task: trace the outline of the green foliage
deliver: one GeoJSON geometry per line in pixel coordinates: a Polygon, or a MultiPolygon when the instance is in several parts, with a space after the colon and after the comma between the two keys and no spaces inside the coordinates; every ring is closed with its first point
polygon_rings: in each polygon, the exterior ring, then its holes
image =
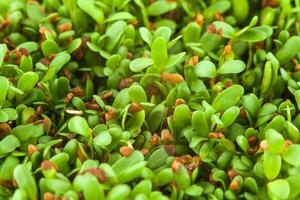
{"type": "Polygon", "coordinates": [[[300,114],[300,27],[299,0],[291,1],[213,0],[209,1],[183,0],[178,1],[162,0],[153,1],[143,0],[46,0],[35,1],[15,0],[1,0],[0,5],[0,199],[24,200],[51,199],[165,200],[170,199],[242,199],[253,200],[258,199],[291,200],[300,198],[300,114]]]}

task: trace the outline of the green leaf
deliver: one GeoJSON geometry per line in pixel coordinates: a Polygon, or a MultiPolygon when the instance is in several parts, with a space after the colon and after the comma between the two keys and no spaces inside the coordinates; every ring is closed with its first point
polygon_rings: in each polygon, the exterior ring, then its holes
{"type": "Polygon", "coordinates": [[[255,30],[263,31],[267,36],[268,37],[272,36],[273,32],[273,28],[270,26],[256,26],[258,27],[254,27],[250,29],[255,30]]]}
{"type": "Polygon", "coordinates": [[[267,130],[265,134],[266,134],[266,138],[268,146],[268,151],[272,152],[273,153],[280,153],[283,147],[285,141],[282,135],[273,129],[268,129],[270,130],[267,130]]]}
{"type": "Polygon", "coordinates": [[[55,41],[48,39],[49,40],[45,40],[41,45],[42,51],[45,57],[48,57],[49,55],[58,53],[60,49],[59,48],[55,41]]]}
{"type": "Polygon", "coordinates": [[[232,26],[224,22],[220,21],[217,21],[213,22],[213,23],[216,29],[217,30],[221,29],[222,31],[222,36],[225,38],[231,39],[233,36],[235,32],[232,26]]]}
{"type": "Polygon", "coordinates": [[[280,63],[281,64],[285,64],[289,62],[300,50],[300,37],[298,36],[291,36],[287,41],[276,53],[276,57],[280,63]]]}
{"type": "MultiPolygon", "coordinates": [[[[29,41],[27,42],[25,42],[17,46],[17,49],[24,48],[26,49],[31,53],[37,50],[39,46],[37,42],[29,41]]],[[[1,63],[0,65],[1,67],[1,63]]]]}
{"type": "Polygon", "coordinates": [[[29,170],[22,164],[21,164],[17,166],[16,167],[14,170],[14,178],[16,181],[19,188],[25,190],[30,200],[37,200],[38,198],[38,192],[36,183],[34,178],[29,170]]]}
{"type": "Polygon", "coordinates": [[[6,113],[4,111],[0,110],[0,123],[7,122],[8,121],[8,117],[6,113]]]}
{"type": "Polygon", "coordinates": [[[38,82],[39,81],[39,77],[38,74],[30,71],[21,75],[17,83],[17,88],[21,90],[25,93],[27,93],[31,91],[38,82]]]}
{"type": "Polygon", "coordinates": [[[185,193],[190,196],[198,197],[201,196],[202,192],[203,192],[203,188],[200,186],[193,184],[195,185],[192,185],[188,188],[185,190],[185,193]]]}
{"type": "Polygon", "coordinates": [[[239,60],[231,60],[226,62],[218,69],[218,73],[222,74],[239,73],[243,71],[244,71],[245,67],[245,63],[243,61],[239,60]]]}
{"type": "Polygon", "coordinates": [[[18,114],[16,109],[10,108],[3,108],[2,110],[7,116],[9,121],[13,121],[17,119],[18,118],[18,114]]]}
{"type": "Polygon", "coordinates": [[[298,110],[300,110],[300,90],[296,90],[294,94],[297,105],[298,110]]]}
{"type": "Polygon", "coordinates": [[[155,39],[159,37],[163,37],[167,42],[169,41],[172,33],[172,31],[169,27],[164,26],[157,28],[157,29],[154,33],[154,37],[155,39]]]}
{"type": "Polygon", "coordinates": [[[62,54],[57,54],[53,60],[51,62],[49,66],[49,68],[56,68],[57,73],[66,63],[68,63],[71,58],[69,54],[65,53],[60,53],[62,54]]]}
{"type": "Polygon", "coordinates": [[[95,52],[99,53],[101,50],[98,46],[90,42],[87,42],[87,47],[88,45],[89,49],[95,52]]]}
{"type": "Polygon", "coordinates": [[[0,107],[2,106],[6,98],[7,93],[9,88],[9,82],[7,78],[2,76],[0,76],[0,107]]]}
{"type": "Polygon", "coordinates": [[[147,28],[143,27],[141,27],[140,29],[139,27],[139,32],[143,40],[151,47],[153,37],[151,33],[147,28]]]}
{"type": "Polygon", "coordinates": [[[198,23],[193,22],[189,23],[183,30],[183,34],[182,32],[183,38],[183,40],[185,44],[191,43],[195,43],[199,42],[201,33],[201,27],[197,24],[198,23]]]}
{"type": "Polygon", "coordinates": [[[189,188],[190,186],[190,182],[191,182],[189,174],[186,168],[182,165],[181,165],[178,170],[174,173],[174,178],[177,185],[179,189],[181,189],[185,190],[189,188]]]}
{"type": "MultiPolygon", "coordinates": [[[[288,135],[290,140],[295,143],[297,143],[298,142],[300,138],[300,134],[298,129],[293,123],[289,121],[285,121],[286,124],[285,125],[287,131],[287,135],[288,135]]],[[[282,124],[284,124],[283,122],[282,124]]]]}
{"type": "Polygon", "coordinates": [[[247,42],[257,42],[265,40],[267,38],[267,34],[264,32],[260,30],[250,29],[248,30],[241,35],[239,37],[240,40],[247,42]]]}
{"type": "Polygon", "coordinates": [[[115,186],[108,192],[106,199],[107,200],[123,200],[128,199],[128,197],[130,194],[131,190],[129,186],[129,185],[124,184],[120,184],[115,186]]]}
{"type": "Polygon", "coordinates": [[[299,157],[300,149],[300,145],[298,144],[292,144],[291,146],[290,144],[284,152],[283,155],[284,162],[285,161],[290,164],[294,166],[300,166],[300,155],[299,157]]]}
{"type": "MultiPolygon", "coordinates": [[[[75,191],[81,191],[83,194],[84,199],[92,199],[90,200],[104,199],[104,193],[103,189],[100,184],[97,178],[90,173],[84,173],[86,174],[76,176],[73,183],[73,187],[75,191]]],[[[70,187],[66,184],[65,184],[61,186],[63,187],[61,188],[68,189],[69,191],[73,191],[67,188],[70,187]]],[[[65,197],[67,192],[65,192],[61,191],[60,193],[64,194],[65,197]]],[[[76,192],[73,196],[77,196],[76,192]]],[[[54,189],[55,192],[58,191],[54,189]]],[[[47,181],[49,180],[48,178],[47,181]]]]}
{"type": "Polygon", "coordinates": [[[11,196],[11,200],[15,200],[28,199],[28,197],[25,190],[21,189],[16,189],[15,192],[14,191],[12,198],[11,196]]]}
{"type": "Polygon", "coordinates": [[[172,181],[174,176],[174,174],[171,168],[166,168],[161,170],[157,173],[157,174],[155,178],[155,185],[160,186],[165,185],[172,181]]]}
{"type": "Polygon", "coordinates": [[[242,103],[245,109],[249,112],[250,116],[255,116],[255,115],[258,111],[261,105],[262,101],[259,100],[256,95],[252,94],[248,95],[243,96],[242,101],[242,103]]]}
{"type": "Polygon", "coordinates": [[[272,76],[273,71],[271,62],[269,61],[268,60],[265,64],[263,78],[261,85],[261,93],[263,94],[267,92],[270,88],[272,83],[273,78],[276,78],[272,76]]]}
{"type": "Polygon", "coordinates": [[[93,97],[99,106],[103,109],[105,109],[106,104],[105,103],[99,96],[95,95],[93,95],[93,97]]]}
{"type": "Polygon", "coordinates": [[[0,157],[15,150],[16,148],[20,146],[20,142],[19,142],[18,138],[17,138],[13,135],[9,135],[7,136],[3,139],[0,142],[0,157]]]}
{"type": "Polygon", "coordinates": [[[146,163],[147,162],[143,161],[128,168],[118,175],[118,182],[120,183],[124,183],[129,182],[135,179],[141,175],[144,169],[145,169],[146,163]]]}
{"type": "Polygon", "coordinates": [[[95,4],[94,0],[77,0],[77,3],[80,8],[87,14],[91,17],[98,23],[102,23],[104,20],[104,14],[101,8],[97,7],[95,4]]]}
{"type": "Polygon", "coordinates": [[[87,138],[88,137],[90,136],[91,132],[87,122],[86,119],[79,116],[72,117],[68,124],[68,127],[70,131],[81,135],[87,138]]]}
{"type": "Polygon", "coordinates": [[[42,12],[40,8],[40,4],[37,2],[31,1],[27,3],[26,10],[27,16],[35,23],[39,23],[42,19],[43,17],[42,12]]]}
{"type": "Polygon", "coordinates": [[[145,91],[143,87],[138,84],[132,84],[134,85],[130,86],[129,91],[129,95],[133,103],[134,102],[147,102],[147,96],[145,91]]]}
{"type": "Polygon", "coordinates": [[[196,64],[195,68],[195,72],[198,77],[205,78],[214,78],[216,75],[216,69],[215,64],[210,61],[209,61],[203,60],[205,61],[202,61],[197,64],[196,64]]]}
{"type": "Polygon", "coordinates": [[[59,170],[63,171],[63,170],[67,165],[68,167],[68,162],[70,158],[68,154],[64,152],[60,152],[56,154],[49,159],[49,161],[56,165],[57,166],[59,170]]]}
{"type": "Polygon", "coordinates": [[[233,106],[233,107],[228,108],[223,114],[221,118],[221,120],[223,123],[225,128],[226,128],[232,124],[236,119],[239,116],[240,110],[237,106],[233,106]]]}
{"type": "Polygon", "coordinates": [[[267,115],[274,113],[277,109],[277,108],[274,104],[270,103],[265,103],[260,109],[258,113],[257,114],[257,118],[260,118],[267,115]]]}
{"type": "Polygon", "coordinates": [[[272,180],[276,178],[279,174],[281,167],[281,158],[280,154],[275,154],[268,151],[265,151],[263,157],[263,163],[264,173],[267,178],[267,179],[272,180]]]}
{"type": "Polygon", "coordinates": [[[277,115],[277,116],[273,118],[271,122],[266,125],[263,131],[264,134],[267,130],[272,129],[277,130],[275,131],[281,132],[284,127],[285,123],[286,123],[284,117],[280,115],[277,115]]]}
{"type": "Polygon", "coordinates": [[[250,9],[249,8],[249,2],[246,0],[233,0],[231,1],[233,5],[232,6],[232,10],[234,18],[241,24],[242,23],[248,18],[250,9]]]}
{"type": "Polygon", "coordinates": [[[102,148],[110,144],[112,140],[112,138],[109,132],[107,131],[103,131],[99,133],[93,140],[93,141],[95,145],[100,147],[102,148]]]}
{"type": "Polygon", "coordinates": [[[1,165],[0,172],[0,179],[3,180],[13,180],[13,173],[14,169],[19,163],[19,161],[17,157],[11,156],[7,156],[4,161],[4,158],[3,161],[1,165]]]}
{"type": "Polygon", "coordinates": [[[19,66],[20,70],[24,71],[22,72],[32,71],[33,65],[32,57],[30,56],[24,56],[24,54],[21,58],[20,64],[19,66]]]}
{"type": "Polygon", "coordinates": [[[42,82],[46,82],[54,78],[56,74],[60,71],[65,64],[68,63],[71,58],[69,54],[65,53],[61,53],[63,54],[57,54],[56,56],[51,62],[49,66],[50,69],[49,70],[45,75],[42,80],[42,82]]]}
{"type": "Polygon", "coordinates": [[[148,7],[147,8],[147,14],[150,16],[156,16],[161,15],[175,9],[177,5],[175,2],[169,2],[165,0],[161,0],[163,1],[156,1],[153,3],[148,7]]]}
{"type": "Polygon", "coordinates": [[[151,48],[151,55],[154,62],[154,64],[155,64],[160,67],[165,67],[163,66],[167,63],[168,59],[167,44],[164,38],[163,37],[159,37],[154,40],[152,45],[151,48]]]}
{"type": "Polygon", "coordinates": [[[234,85],[229,87],[220,93],[218,95],[213,101],[212,103],[212,107],[218,112],[222,112],[228,109],[228,108],[237,104],[242,96],[243,96],[244,90],[242,86],[238,85],[234,85]]]}
{"type": "Polygon", "coordinates": [[[268,183],[267,188],[268,188],[268,192],[269,196],[273,199],[283,200],[288,198],[290,193],[290,187],[288,181],[287,181],[283,179],[278,179],[274,181],[268,183]]]}
{"type": "Polygon", "coordinates": [[[257,194],[259,191],[257,183],[255,179],[256,178],[250,177],[246,177],[244,181],[244,188],[248,191],[253,192],[251,193],[257,194]]]}
{"type": "Polygon", "coordinates": [[[227,0],[218,0],[220,1],[216,1],[209,6],[209,7],[205,9],[203,13],[205,17],[209,18],[207,19],[212,19],[216,12],[217,13],[223,13],[230,9],[231,5],[231,2],[227,0]]]}
{"type": "Polygon", "coordinates": [[[136,72],[140,72],[147,68],[148,67],[153,64],[153,60],[151,58],[144,57],[135,59],[130,63],[130,67],[131,71],[136,72]]]}
{"type": "Polygon", "coordinates": [[[117,94],[117,95],[114,100],[113,104],[111,105],[115,108],[120,109],[126,108],[124,107],[126,106],[130,103],[131,99],[130,95],[129,94],[129,90],[130,89],[126,88],[122,90],[117,94]]]}
{"type": "Polygon", "coordinates": [[[225,138],[222,138],[218,140],[221,145],[222,143],[222,147],[223,146],[229,151],[235,151],[235,145],[232,141],[225,138]]]}
{"type": "Polygon", "coordinates": [[[173,55],[170,57],[169,58],[167,62],[165,67],[168,68],[168,67],[172,67],[180,63],[181,62],[182,62],[184,55],[185,57],[186,52],[184,52],[177,54],[173,55]]]}
{"type": "Polygon", "coordinates": [[[63,5],[66,7],[69,12],[70,15],[77,7],[77,3],[76,2],[78,1],[74,0],[62,0],[63,5]]]}
{"type": "Polygon", "coordinates": [[[237,143],[244,152],[247,153],[250,147],[248,141],[246,137],[242,135],[238,135],[236,139],[236,141],[237,143]]]}
{"type": "Polygon", "coordinates": [[[130,13],[126,12],[120,12],[116,13],[108,17],[105,21],[106,22],[110,22],[120,20],[129,20],[133,19],[133,17],[130,13]]]}
{"type": "Polygon", "coordinates": [[[111,56],[107,59],[105,66],[106,65],[107,68],[114,69],[119,65],[122,58],[120,55],[116,54],[115,54],[111,56]]]}
{"type": "Polygon", "coordinates": [[[157,149],[153,152],[151,154],[148,159],[148,164],[147,164],[150,169],[156,169],[164,165],[166,161],[166,160],[169,156],[169,155],[163,146],[157,149]]]}
{"type": "Polygon", "coordinates": [[[72,186],[69,181],[57,179],[53,178],[54,179],[48,179],[46,180],[47,188],[51,190],[52,191],[54,191],[59,194],[63,194],[65,193],[72,188],[72,186]]]}
{"type": "Polygon", "coordinates": [[[77,38],[73,40],[71,41],[73,42],[71,42],[67,45],[65,50],[70,54],[74,52],[76,50],[81,46],[82,42],[81,38],[77,38]]]}
{"type": "MultiPolygon", "coordinates": [[[[106,34],[105,50],[106,50],[110,53],[114,50],[116,46],[119,42],[121,38],[124,33],[127,26],[126,22],[122,21],[116,21],[107,29],[106,34]]],[[[82,0],[84,1],[86,0],[82,0]]]]}
{"type": "Polygon", "coordinates": [[[0,70],[3,63],[4,58],[6,54],[7,48],[6,44],[0,44],[0,70]]]}
{"type": "Polygon", "coordinates": [[[91,177],[87,177],[85,183],[82,183],[84,198],[85,199],[95,200],[100,199],[105,199],[104,194],[103,188],[100,184],[98,180],[95,176],[91,175],[91,177]]]}
{"type": "Polygon", "coordinates": [[[130,118],[126,124],[126,130],[131,131],[129,132],[133,132],[133,136],[135,136],[140,133],[139,132],[140,129],[144,123],[145,119],[145,110],[141,110],[143,111],[140,111],[136,113],[130,118]]]}
{"type": "Polygon", "coordinates": [[[151,181],[146,179],[147,180],[143,180],[138,183],[134,188],[132,192],[133,195],[136,196],[141,193],[148,195],[151,193],[152,189],[152,183],[151,181]]]}
{"type": "Polygon", "coordinates": [[[20,125],[13,128],[11,134],[15,135],[21,142],[23,142],[30,139],[31,138],[36,138],[44,134],[46,130],[45,129],[43,122],[42,124],[35,125],[33,124],[20,125]],[[28,134],[23,134],[26,133],[28,134]]]}
{"type": "Polygon", "coordinates": [[[123,157],[119,159],[119,160],[112,165],[113,170],[115,171],[117,175],[121,174],[123,171],[139,163],[144,161],[144,158],[141,152],[139,151],[135,151],[128,157],[123,157]]]}
{"type": "Polygon", "coordinates": [[[210,130],[209,127],[209,125],[206,118],[205,112],[200,110],[196,110],[198,111],[193,112],[192,117],[192,122],[191,120],[192,126],[201,137],[207,137],[208,134],[210,130]]]}
{"type": "Polygon", "coordinates": [[[286,179],[288,181],[290,188],[290,193],[289,198],[291,199],[295,199],[295,198],[300,192],[300,174],[298,173],[296,174],[294,174],[290,176],[286,179]]]}
{"type": "Polygon", "coordinates": [[[163,122],[165,108],[163,104],[159,104],[152,110],[147,120],[147,123],[151,132],[155,132],[160,127],[163,122]]]}
{"type": "Polygon", "coordinates": [[[181,104],[177,106],[176,105],[173,116],[174,126],[175,130],[179,133],[180,131],[191,123],[191,112],[189,107],[185,104],[181,104]]]}

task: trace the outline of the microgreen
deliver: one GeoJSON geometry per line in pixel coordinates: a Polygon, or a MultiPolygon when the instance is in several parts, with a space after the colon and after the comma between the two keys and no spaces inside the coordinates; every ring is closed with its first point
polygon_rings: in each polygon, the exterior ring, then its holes
{"type": "Polygon", "coordinates": [[[0,199],[24,200],[51,199],[75,200],[82,199],[134,200],[201,199],[258,199],[291,200],[300,198],[300,143],[300,38],[299,13],[300,1],[276,0],[255,1],[247,0],[176,1],[168,0],[42,0],[38,1],[2,0],[0,4],[0,199]]]}

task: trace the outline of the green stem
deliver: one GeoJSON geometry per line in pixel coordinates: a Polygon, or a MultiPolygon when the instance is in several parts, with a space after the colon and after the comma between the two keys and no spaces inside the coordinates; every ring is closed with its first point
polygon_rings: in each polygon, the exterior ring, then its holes
{"type": "Polygon", "coordinates": [[[249,43],[248,45],[249,51],[247,64],[246,68],[247,70],[251,68],[253,55],[253,50],[252,49],[253,43],[249,43]]]}

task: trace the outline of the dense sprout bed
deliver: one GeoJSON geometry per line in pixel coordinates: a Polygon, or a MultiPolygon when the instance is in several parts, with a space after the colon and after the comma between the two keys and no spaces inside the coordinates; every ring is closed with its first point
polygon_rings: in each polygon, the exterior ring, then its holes
{"type": "Polygon", "coordinates": [[[102,199],[115,200],[131,199],[135,200],[196,199],[222,200],[247,199],[279,200],[300,198],[300,114],[300,4],[299,0],[97,0],[0,0],[0,199],[28,200],[98,200],[102,199]]]}

